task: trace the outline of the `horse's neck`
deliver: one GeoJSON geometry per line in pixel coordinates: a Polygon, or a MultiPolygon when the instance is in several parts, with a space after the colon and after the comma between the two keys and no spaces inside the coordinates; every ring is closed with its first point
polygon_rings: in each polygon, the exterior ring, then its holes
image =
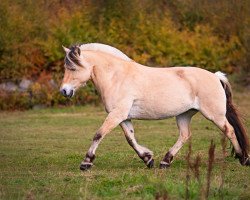
{"type": "Polygon", "coordinates": [[[111,83],[112,82],[108,80],[110,80],[113,73],[112,72],[108,73],[107,74],[106,70],[100,68],[102,67],[96,65],[93,67],[93,71],[91,77],[91,78],[95,86],[95,87],[100,94],[104,93],[106,88],[108,88],[111,83]]]}
{"type": "Polygon", "coordinates": [[[108,57],[110,58],[104,59],[103,61],[99,59],[101,58],[95,59],[96,64],[95,62],[92,73],[91,78],[96,88],[101,96],[105,95],[105,94],[114,84],[114,79],[115,79],[124,73],[125,70],[123,65],[122,65],[116,60],[112,60],[112,58],[108,57]]]}

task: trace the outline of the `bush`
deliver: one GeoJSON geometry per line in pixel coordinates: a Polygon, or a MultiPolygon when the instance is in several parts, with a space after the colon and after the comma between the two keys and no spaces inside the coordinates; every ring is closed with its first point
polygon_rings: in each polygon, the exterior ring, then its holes
{"type": "Polygon", "coordinates": [[[96,102],[98,98],[92,84],[78,94],[73,101],[68,101],[58,93],[58,88],[54,88],[41,81],[46,73],[59,86],[63,73],[63,62],[64,54],[61,45],[67,46],[77,43],[99,42],[108,44],[118,48],[137,62],[152,66],[168,66],[185,65],[198,66],[211,71],[220,70],[229,73],[241,71],[249,73],[248,51],[249,47],[248,33],[249,13],[244,2],[235,5],[225,1],[221,3],[204,0],[200,2],[195,0],[181,1],[159,1],[139,0],[117,1],[113,0],[91,1],[83,0],[65,1],[53,0],[48,2],[43,0],[31,1],[27,0],[19,1],[1,0],[0,5],[1,14],[0,19],[0,73],[1,83],[7,80],[18,81],[25,77],[31,79],[36,83],[30,89],[31,97],[27,94],[20,94],[20,99],[16,98],[19,94],[5,94],[1,96],[2,104],[1,109],[18,107],[29,108],[36,104],[42,104],[48,106],[61,105],[68,105],[74,103],[96,102]]]}

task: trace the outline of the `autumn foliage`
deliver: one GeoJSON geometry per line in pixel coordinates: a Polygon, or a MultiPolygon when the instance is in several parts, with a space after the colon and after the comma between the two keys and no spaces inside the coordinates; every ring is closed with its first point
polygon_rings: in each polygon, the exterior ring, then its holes
{"type": "MultiPolygon", "coordinates": [[[[220,70],[229,73],[242,73],[241,82],[247,84],[249,75],[250,51],[250,8],[249,1],[235,1],[231,0],[225,1],[191,0],[184,1],[164,0],[153,1],[147,0],[128,0],[124,1],[112,0],[95,0],[91,1],[83,0],[38,0],[34,1],[24,0],[11,1],[7,0],[1,0],[0,5],[0,77],[1,83],[11,80],[17,83],[24,78],[31,79],[34,83],[30,89],[33,98],[27,100],[28,93],[18,94],[5,94],[0,96],[5,101],[0,104],[1,109],[20,107],[28,108],[37,103],[48,106],[59,105],[64,105],[69,103],[58,94],[58,89],[52,87],[42,80],[53,80],[59,86],[63,71],[63,63],[64,53],[61,46],[69,46],[76,43],[100,42],[116,47],[139,63],[152,66],[196,66],[213,71],[220,70]],[[17,99],[15,95],[22,95],[25,103],[16,103],[17,99]],[[5,99],[11,98],[12,102],[5,99]]],[[[81,97],[74,103],[89,103],[98,99],[92,85],[90,85],[87,90],[81,91],[81,97]]]]}

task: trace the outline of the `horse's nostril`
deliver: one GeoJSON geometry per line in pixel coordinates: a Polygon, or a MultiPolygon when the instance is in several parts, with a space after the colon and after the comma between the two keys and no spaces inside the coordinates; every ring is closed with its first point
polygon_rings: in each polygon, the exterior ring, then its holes
{"type": "Polygon", "coordinates": [[[66,96],[66,90],[65,89],[61,89],[61,94],[64,96],[66,96]]]}

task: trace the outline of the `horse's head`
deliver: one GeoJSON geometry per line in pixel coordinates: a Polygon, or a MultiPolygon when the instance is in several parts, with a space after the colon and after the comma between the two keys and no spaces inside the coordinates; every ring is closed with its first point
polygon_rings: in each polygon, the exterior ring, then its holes
{"type": "Polygon", "coordinates": [[[63,80],[61,85],[60,92],[66,97],[72,97],[77,89],[81,86],[85,86],[87,81],[91,78],[92,68],[93,68],[91,64],[87,62],[87,61],[82,54],[79,46],[74,46],[69,49],[64,47],[63,47],[65,51],[66,55],[65,58],[65,62],[64,67],[65,65],[65,71],[63,80]]]}

